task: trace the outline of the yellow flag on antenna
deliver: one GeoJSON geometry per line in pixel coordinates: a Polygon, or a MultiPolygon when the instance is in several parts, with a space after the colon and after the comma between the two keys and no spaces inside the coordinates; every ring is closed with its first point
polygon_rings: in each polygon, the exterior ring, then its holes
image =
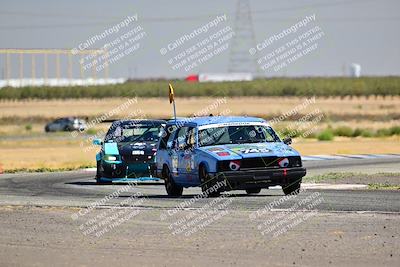
{"type": "Polygon", "coordinates": [[[172,86],[169,82],[169,99],[170,105],[173,101],[174,103],[174,91],[172,86]]]}

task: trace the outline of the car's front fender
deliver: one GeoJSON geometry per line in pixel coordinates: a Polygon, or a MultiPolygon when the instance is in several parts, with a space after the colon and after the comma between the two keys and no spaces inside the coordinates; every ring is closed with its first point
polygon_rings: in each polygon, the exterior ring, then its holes
{"type": "Polygon", "coordinates": [[[206,168],[207,172],[215,173],[217,170],[216,168],[218,160],[216,158],[201,150],[197,150],[196,153],[195,162],[196,166],[200,166],[202,163],[206,168]]]}

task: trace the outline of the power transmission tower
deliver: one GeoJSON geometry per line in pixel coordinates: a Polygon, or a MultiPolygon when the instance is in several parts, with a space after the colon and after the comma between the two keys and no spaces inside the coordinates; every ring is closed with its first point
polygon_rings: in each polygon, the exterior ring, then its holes
{"type": "Polygon", "coordinates": [[[250,55],[249,50],[250,48],[255,47],[255,43],[256,45],[254,30],[252,21],[250,4],[249,0],[238,0],[235,18],[234,30],[235,34],[231,42],[231,46],[230,50],[228,72],[243,72],[255,74],[259,74],[259,68],[258,68],[254,57],[250,55]]]}

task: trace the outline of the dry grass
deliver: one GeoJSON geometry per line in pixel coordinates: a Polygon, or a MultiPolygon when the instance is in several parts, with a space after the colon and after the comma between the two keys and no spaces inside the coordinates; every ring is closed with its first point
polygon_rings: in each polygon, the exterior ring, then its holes
{"type": "Polygon", "coordinates": [[[294,142],[293,147],[299,151],[303,155],[331,154],[375,154],[396,153],[400,153],[400,139],[399,135],[394,137],[382,138],[343,138],[335,137],[335,141],[328,141],[324,142],[315,140],[303,139],[294,142]]]}
{"type": "MultiPolygon", "coordinates": [[[[71,136],[71,133],[65,132],[59,132],[55,133],[45,134],[44,129],[44,123],[26,123],[24,124],[13,124],[1,125],[0,128],[0,136],[7,136],[11,137],[17,135],[17,136],[36,137],[57,136],[71,136]],[[26,130],[25,126],[28,124],[32,126],[32,130],[26,130]]],[[[102,130],[103,131],[109,130],[108,129],[110,125],[109,123],[103,123],[93,127],[94,130],[98,131],[102,130]]]]}
{"type": "MultiPolygon", "coordinates": [[[[111,99],[94,100],[90,99],[50,100],[8,101],[1,101],[0,110],[0,117],[12,117],[12,116],[28,118],[34,116],[46,117],[51,118],[65,116],[96,116],[107,112],[117,107],[126,101],[126,99],[120,98],[109,98],[111,99]]],[[[347,98],[343,99],[337,98],[316,98],[316,102],[303,111],[302,113],[313,110],[317,108],[323,112],[328,114],[349,115],[386,115],[392,113],[399,113],[400,103],[400,97],[384,98],[347,98]]],[[[227,103],[220,105],[217,109],[210,111],[216,113],[229,109],[234,114],[262,115],[269,114],[280,114],[285,112],[304,102],[306,98],[292,97],[239,97],[235,98],[227,98],[227,103]]],[[[139,98],[137,103],[130,106],[119,114],[121,116],[127,115],[138,108],[145,114],[150,117],[167,117],[171,116],[171,107],[167,99],[153,98],[139,98]]],[[[188,115],[202,110],[206,107],[214,102],[216,98],[198,98],[176,98],[178,115],[188,115]]]]}
{"type": "MultiPolygon", "coordinates": [[[[72,100],[58,100],[0,101],[0,120],[6,118],[12,118],[9,123],[1,125],[0,130],[3,140],[0,141],[0,163],[4,169],[49,167],[54,168],[65,168],[89,164],[94,164],[94,157],[96,150],[85,152],[78,139],[54,138],[58,136],[62,137],[69,134],[44,135],[43,130],[44,122],[35,122],[32,118],[38,117],[47,120],[51,118],[66,116],[84,116],[95,117],[108,112],[124,103],[127,99],[119,98],[112,98],[99,100],[84,99],[72,100]],[[29,136],[29,139],[13,139],[12,135],[29,136]],[[24,128],[31,119],[32,130],[28,131],[24,128]]],[[[341,119],[324,121],[317,125],[318,130],[324,128],[329,124],[333,126],[344,125],[355,127],[378,129],[400,124],[400,97],[392,97],[390,98],[344,98],[317,98],[314,104],[311,104],[300,113],[305,114],[318,108],[325,114],[327,118],[344,117],[341,119]],[[396,120],[374,120],[365,116],[379,116],[383,118],[396,114],[396,120]],[[362,119],[355,119],[361,115],[362,119]]],[[[332,142],[319,142],[315,140],[300,140],[293,145],[297,149],[303,154],[380,153],[400,153],[400,141],[398,136],[390,138],[370,138],[342,139],[337,138],[332,142]]],[[[303,103],[306,98],[290,97],[241,97],[239,98],[226,98],[227,102],[208,112],[215,113],[230,111],[231,115],[246,115],[264,116],[279,115],[303,103]]],[[[147,117],[171,117],[172,109],[167,99],[153,98],[138,99],[138,103],[132,105],[115,116],[120,118],[139,110],[147,117]]],[[[189,115],[201,111],[215,102],[215,98],[181,98],[177,97],[177,111],[180,116],[189,115]]],[[[102,124],[95,127],[104,129],[108,127],[108,124],[102,124]]]]}
{"type": "Polygon", "coordinates": [[[96,150],[84,151],[81,147],[79,141],[49,140],[22,140],[14,141],[8,140],[0,142],[0,163],[3,169],[7,170],[23,168],[31,169],[44,168],[71,168],[83,165],[94,165],[96,150]]]}
{"type": "MultiPolygon", "coordinates": [[[[91,118],[99,117],[123,104],[128,99],[120,98],[109,98],[111,99],[43,100],[15,101],[1,101],[0,108],[0,135],[28,135],[42,132],[45,122],[57,117],[70,116],[87,116],[91,118]],[[32,125],[32,130],[28,131],[24,128],[28,124],[32,125]]],[[[376,129],[387,128],[400,124],[400,97],[380,98],[361,98],[316,98],[314,102],[298,112],[303,115],[318,109],[324,114],[324,120],[317,125],[316,129],[323,129],[330,125],[334,127],[344,125],[355,127],[376,129]]],[[[292,97],[238,97],[236,98],[227,98],[225,104],[220,104],[217,108],[208,110],[216,100],[215,98],[177,98],[177,110],[179,116],[189,116],[202,111],[206,114],[211,113],[223,113],[234,115],[249,115],[270,118],[276,117],[304,103],[306,98],[292,97]]],[[[114,116],[114,118],[124,118],[132,114],[137,114],[141,117],[154,118],[169,118],[172,113],[172,108],[167,99],[155,98],[143,98],[114,116]]],[[[108,127],[100,124],[94,127],[98,129],[108,127]]]]}

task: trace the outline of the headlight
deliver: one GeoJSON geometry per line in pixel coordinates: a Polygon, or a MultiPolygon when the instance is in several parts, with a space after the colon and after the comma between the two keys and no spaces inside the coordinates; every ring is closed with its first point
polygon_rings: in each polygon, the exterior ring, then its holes
{"type": "Polygon", "coordinates": [[[301,167],[302,165],[302,163],[301,158],[296,156],[297,157],[290,157],[289,159],[291,167],[301,167]]]}
{"type": "Polygon", "coordinates": [[[231,162],[230,160],[229,167],[231,170],[236,171],[240,169],[241,162],[238,160],[232,160],[231,162]]]}
{"type": "Polygon", "coordinates": [[[287,158],[282,158],[278,160],[278,163],[280,167],[285,168],[289,166],[289,159],[287,158]]]}
{"type": "Polygon", "coordinates": [[[117,157],[113,155],[105,155],[104,158],[104,160],[111,161],[116,161],[117,159],[117,157]]]}

